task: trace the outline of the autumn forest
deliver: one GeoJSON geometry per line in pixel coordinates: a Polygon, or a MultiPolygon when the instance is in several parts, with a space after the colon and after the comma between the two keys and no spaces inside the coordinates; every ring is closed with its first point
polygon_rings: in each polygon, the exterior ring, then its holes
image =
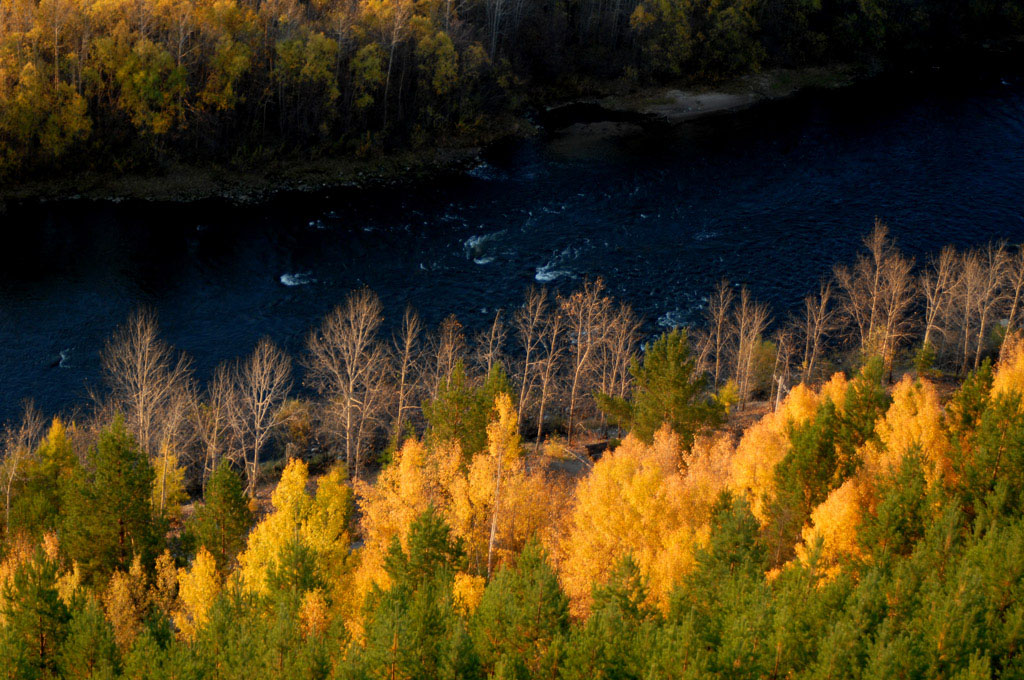
{"type": "Polygon", "coordinates": [[[26,404],[23,417],[3,430],[0,674],[12,678],[938,678],[969,680],[1023,676],[1024,620],[1024,249],[996,242],[973,250],[946,248],[921,262],[906,256],[879,222],[852,263],[838,265],[791,318],[778,318],[745,287],[723,281],[708,295],[704,323],[651,336],[629,306],[611,299],[599,279],[565,293],[530,288],[518,308],[497,312],[488,328],[468,334],[454,315],[428,329],[413,309],[397,310],[393,333],[381,330],[387,311],[372,291],[358,288],[309,332],[302,352],[292,357],[268,339],[200,381],[188,357],[163,341],[155,314],[141,309],[115,331],[102,354],[106,380],[87,404],[55,417],[26,404]]]}
{"type": "Polygon", "coordinates": [[[505,135],[534,107],[590,93],[624,91],[655,83],[710,84],[763,69],[847,64],[912,63],[932,59],[966,59],[979,45],[994,46],[1016,39],[1024,28],[1024,13],[1019,2],[996,0],[921,2],[914,0],[539,0],[357,0],[6,0],[0,4],[0,177],[9,182],[89,169],[121,172],[159,169],[174,161],[222,163],[248,168],[271,159],[323,156],[369,157],[384,152],[467,145],[505,135]]]}

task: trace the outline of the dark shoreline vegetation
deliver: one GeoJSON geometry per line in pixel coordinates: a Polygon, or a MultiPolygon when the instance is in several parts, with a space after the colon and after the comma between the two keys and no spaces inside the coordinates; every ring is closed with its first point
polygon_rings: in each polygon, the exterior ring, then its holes
{"type": "Polygon", "coordinates": [[[523,304],[468,340],[454,315],[429,332],[410,308],[393,337],[380,337],[381,302],[367,288],[355,291],[311,332],[301,357],[303,390],[293,385],[293,360],[268,340],[197,386],[187,358],[161,340],[154,315],[141,311],[117,330],[102,356],[107,383],[74,418],[48,420],[32,408],[4,430],[2,558],[0,568],[0,676],[110,678],[957,678],[1020,678],[1024,618],[1024,248],[997,243],[962,252],[948,247],[922,263],[907,258],[878,223],[855,261],[836,268],[792,319],[778,320],[744,288],[723,282],[711,293],[703,325],[665,333],[641,348],[640,321],[593,280],[567,296],[531,289],[523,304]]]}
{"type": "Polygon", "coordinates": [[[1024,29],[1024,13],[1019,2],[914,2],[909,0],[829,1],[748,0],[614,3],[486,1],[478,3],[424,2],[212,2],[85,2],[81,0],[16,0],[0,7],[0,177],[10,191],[49,195],[48,184],[73,188],[76,175],[105,181],[108,172],[139,177],[131,192],[145,193],[148,179],[170,178],[183,183],[190,172],[202,177],[200,193],[217,193],[217,175],[232,176],[244,188],[260,181],[245,174],[275,164],[283,177],[262,179],[291,187],[321,184],[331,178],[387,177],[457,165],[475,146],[529,129],[532,114],[547,105],[599,94],[627,96],[658,84],[704,88],[732,83],[745,74],[852,64],[895,67],[969,62],[984,51],[1015,45],[1024,29]]]}

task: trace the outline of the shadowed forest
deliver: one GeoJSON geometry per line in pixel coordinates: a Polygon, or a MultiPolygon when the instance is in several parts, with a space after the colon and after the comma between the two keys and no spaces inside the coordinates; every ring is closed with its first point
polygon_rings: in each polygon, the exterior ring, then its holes
{"type": "Polygon", "coordinates": [[[1018,1],[983,0],[922,2],[915,0],[536,0],[310,0],[5,0],[0,6],[0,178],[12,181],[60,171],[154,169],[176,161],[226,162],[245,168],[265,160],[310,155],[365,157],[387,151],[466,145],[509,133],[535,104],[610,89],[621,91],[664,81],[704,85],[767,68],[831,65],[836,63],[889,64],[967,57],[979,47],[1015,40],[1024,28],[1024,10],[1018,1]]]}
{"type": "Polygon", "coordinates": [[[4,429],[2,558],[0,569],[0,675],[12,678],[948,678],[1020,678],[1024,625],[1024,339],[1024,250],[997,242],[969,252],[946,248],[923,263],[907,258],[878,223],[855,262],[835,267],[794,318],[777,319],[745,289],[723,281],[709,296],[704,324],[647,338],[631,308],[608,298],[599,280],[565,295],[532,288],[521,304],[469,339],[454,316],[427,330],[409,308],[391,338],[379,332],[385,311],[371,290],[356,290],[309,333],[304,353],[291,358],[267,339],[199,385],[187,358],[162,341],[154,315],[139,311],[113,334],[102,356],[107,382],[76,412],[51,418],[26,405],[24,417],[4,429]]]}

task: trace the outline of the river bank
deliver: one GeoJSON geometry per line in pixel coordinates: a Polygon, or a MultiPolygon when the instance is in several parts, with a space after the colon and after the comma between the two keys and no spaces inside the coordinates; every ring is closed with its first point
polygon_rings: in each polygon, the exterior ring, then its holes
{"type": "Polygon", "coordinates": [[[215,198],[242,204],[257,203],[280,193],[313,192],[342,187],[377,186],[431,180],[450,174],[460,174],[479,164],[483,149],[496,141],[550,134],[557,143],[584,143],[593,138],[636,133],[653,127],[677,125],[704,117],[738,111],[762,102],[788,97],[810,88],[841,88],[875,74],[863,69],[842,66],[829,68],[781,69],[748,75],[709,88],[693,89],[670,84],[560,103],[525,117],[509,117],[498,122],[482,140],[426,150],[397,152],[364,158],[342,156],[279,160],[248,169],[211,164],[197,165],[173,162],[153,173],[86,172],[0,186],[0,215],[4,215],[6,203],[71,200],[192,202],[215,198]]]}

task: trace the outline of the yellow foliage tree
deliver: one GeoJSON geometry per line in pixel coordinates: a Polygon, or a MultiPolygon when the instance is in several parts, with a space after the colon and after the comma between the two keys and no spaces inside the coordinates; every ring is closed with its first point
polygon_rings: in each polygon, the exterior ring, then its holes
{"type": "Polygon", "coordinates": [[[665,426],[655,434],[652,446],[646,446],[630,435],[615,451],[604,456],[594,467],[590,475],[580,482],[576,491],[577,500],[559,567],[562,581],[576,614],[586,614],[589,610],[592,586],[606,582],[615,564],[626,555],[631,555],[648,583],[650,603],[667,608],[668,596],[676,580],[693,567],[694,548],[707,540],[708,507],[727,480],[725,471],[698,455],[693,460],[693,471],[702,478],[687,482],[687,473],[679,469],[681,447],[677,436],[665,426]],[[711,482],[712,475],[719,475],[719,483],[711,482]]]}
{"type": "Polygon", "coordinates": [[[169,617],[172,613],[175,603],[178,584],[178,574],[175,566],[174,559],[169,550],[165,550],[155,561],[153,581],[150,586],[149,595],[149,601],[151,605],[169,617]]]}
{"type": "Polygon", "coordinates": [[[201,547],[190,569],[180,569],[178,573],[178,593],[179,605],[173,616],[174,622],[178,628],[180,637],[184,640],[191,642],[195,640],[198,633],[208,620],[210,608],[222,588],[221,578],[216,566],[216,560],[206,549],[201,547]]]}
{"type": "Polygon", "coordinates": [[[877,502],[876,490],[879,479],[897,469],[905,456],[915,450],[926,461],[925,474],[929,485],[952,481],[953,475],[949,441],[943,430],[943,411],[937,390],[930,381],[905,376],[893,389],[891,404],[885,415],[879,418],[874,429],[879,441],[870,441],[858,451],[862,464],[855,475],[830,493],[826,500],[813,510],[808,524],[802,531],[802,544],[797,546],[797,557],[807,564],[811,552],[820,540],[818,563],[827,574],[835,574],[838,564],[860,555],[857,539],[857,530],[864,516],[873,511],[877,502]]]}
{"type": "Polygon", "coordinates": [[[245,550],[239,557],[238,573],[246,589],[261,593],[267,592],[267,576],[277,566],[283,549],[291,543],[299,541],[313,553],[317,567],[325,581],[340,589],[345,587],[343,576],[347,569],[351,541],[348,530],[351,508],[351,493],[346,483],[347,476],[343,466],[336,467],[320,480],[315,497],[311,496],[306,489],[309,479],[308,468],[302,460],[292,459],[287,465],[271,498],[273,509],[251,532],[245,550]]]}
{"type": "Polygon", "coordinates": [[[489,574],[499,565],[521,550],[532,535],[537,534],[544,540],[567,502],[567,493],[539,465],[530,466],[522,451],[518,426],[518,415],[508,395],[502,392],[496,397],[494,415],[487,428],[488,445],[486,450],[474,456],[465,469],[456,463],[450,452],[439,459],[439,467],[445,471],[441,476],[444,481],[444,513],[454,532],[464,540],[469,560],[470,572],[480,575],[489,574]]]}
{"type": "MultiPolygon", "coordinates": [[[[793,388],[777,410],[764,416],[744,432],[732,460],[731,485],[734,491],[746,495],[754,515],[763,525],[767,520],[767,510],[764,500],[773,494],[775,466],[785,457],[790,445],[788,433],[790,426],[806,422],[813,417],[822,400],[809,388],[801,383],[793,388]]],[[[845,379],[838,373],[821,391],[826,395],[841,394],[845,389],[845,379]]],[[[837,406],[843,402],[836,401],[837,406]]]]}
{"type": "Polygon", "coordinates": [[[139,556],[135,556],[128,572],[115,571],[110,580],[103,597],[103,607],[107,618],[113,628],[115,641],[122,650],[130,648],[141,627],[147,608],[147,581],[139,556]]]}
{"type": "Polygon", "coordinates": [[[991,393],[992,397],[1006,396],[1012,393],[1021,394],[1024,389],[1024,337],[1019,334],[1014,334],[1006,338],[1003,345],[993,378],[991,393]]]}
{"type": "Polygon", "coordinates": [[[157,513],[169,518],[177,520],[181,518],[183,503],[188,500],[188,495],[185,490],[185,468],[179,464],[179,457],[166,442],[160,446],[160,453],[152,462],[155,474],[152,495],[152,506],[157,513]]]}
{"type": "Polygon", "coordinates": [[[930,486],[940,480],[952,481],[952,462],[950,458],[950,443],[943,431],[943,411],[937,390],[931,382],[923,379],[913,380],[907,375],[894,388],[892,395],[893,401],[885,415],[876,423],[875,430],[881,445],[869,442],[862,450],[865,472],[871,480],[898,467],[904,456],[915,448],[927,462],[926,473],[930,486]]]}
{"type": "Polygon", "coordinates": [[[453,597],[456,605],[464,616],[469,617],[475,612],[482,598],[487,581],[486,577],[460,572],[455,574],[453,585],[453,597]]]}
{"type": "Polygon", "coordinates": [[[866,491],[860,478],[855,477],[845,481],[841,486],[833,490],[825,500],[812,511],[809,523],[802,531],[802,542],[796,546],[796,558],[805,563],[809,562],[812,550],[820,544],[820,550],[817,556],[819,568],[828,576],[834,576],[838,571],[838,564],[860,556],[861,552],[857,540],[857,529],[863,517],[866,503],[866,491]]]}
{"type": "Polygon", "coordinates": [[[304,592],[298,613],[301,631],[304,637],[321,636],[327,631],[332,619],[329,605],[320,588],[304,592]]]}
{"type": "Polygon", "coordinates": [[[427,452],[423,444],[415,439],[409,439],[396,454],[395,459],[381,472],[375,485],[370,485],[358,480],[355,485],[357,502],[361,512],[360,528],[365,543],[360,552],[360,562],[355,581],[357,598],[364,597],[372,585],[387,586],[387,577],[383,569],[384,559],[392,540],[397,536],[404,547],[410,525],[413,519],[439,500],[439,490],[428,468],[427,452]]]}

